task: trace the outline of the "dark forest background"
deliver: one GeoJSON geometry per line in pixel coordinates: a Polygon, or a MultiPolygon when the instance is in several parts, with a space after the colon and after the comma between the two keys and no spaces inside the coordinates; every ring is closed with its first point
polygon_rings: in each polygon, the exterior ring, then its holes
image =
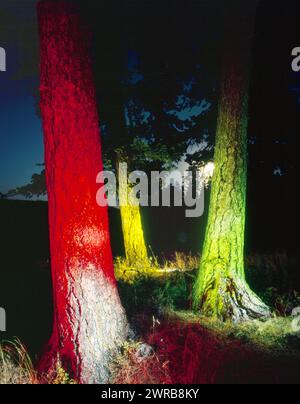
{"type": "MultiPolygon", "coordinates": [[[[258,9],[253,47],[253,64],[250,95],[249,158],[249,175],[247,222],[247,255],[286,252],[289,258],[290,272],[297,279],[300,263],[299,244],[299,180],[298,176],[300,120],[300,75],[291,71],[291,50],[300,44],[300,6],[294,1],[281,2],[261,1],[258,9]]],[[[152,105],[159,105],[162,101],[171,97],[177,84],[178,74],[191,71],[198,62],[206,73],[205,80],[214,87],[210,94],[213,106],[203,125],[209,129],[212,144],[217,113],[218,85],[222,39],[222,21],[227,8],[214,1],[169,1],[142,0],[98,2],[86,0],[81,6],[83,15],[94,34],[93,56],[98,94],[100,117],[120,144],[129,138],[124,119],[123,105],[129,91],[120,78],[128,60],[128,52],[133,51],[140,55],[147,83],[141,90],[145,100],[149,100],[150,91],[152,105]]],[[[47,338],[51,324],[51,285],[49,261],[47,202],[39,202],[0,200],[1,271],[0,292],[0,306],[5,308],[9,314],[8,321],[9,337],[17,335],[35,351],[47,338]]],[[[200,253],[205,229],[206,215],[198,219],[185,219],[184,209],[143,208],[143,215],[147,241],[155,253],[169,255],[177,251],[200,253]]],[[[121,224],[118,210],[110,209],[112,243],[115,256],[123,254],[121,224]]],[[[209,200],[209,189],[206,193],[206,214],[209,200]]],[[[158,130],[164,131],[163,122],[158,130]]],[[[170,137],[170,142],[175,142],[174,137],[170,137]]]]}

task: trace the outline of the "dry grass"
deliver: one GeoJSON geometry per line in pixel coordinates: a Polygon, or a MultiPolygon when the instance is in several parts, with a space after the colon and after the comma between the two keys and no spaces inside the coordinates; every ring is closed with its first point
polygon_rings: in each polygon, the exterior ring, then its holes
{"type": "Polygon", "coordinates": [[[121,353],[115,360],[111,366],[111,384],[171,384],[171,380],[169,370],[169,362],[167,361],[162,362],[161,360],[149,346],[139,342],[129,342],[124,345],[121,353]]]}
{"type": "MultiPolygon", "coordinates": [[[[300,290],[300,276],[296,276],[298,272],[293,267],[293,258],[284,253],[278,253],[269,254],[253,254],[246,257],[245,261],[246,273],[248,281],[251,287],[258,293],[264,294],[270,288],[277,290],[279,294],[283,295],[294,290],[300,290]]],[[[153,279],[158,278],[168,278],[170,275],[178,273],[188,273],[195,275],[200,267],[201,259],[200,255],[194,255],[191,253],[175,252],[173,256],[169,258],[155,256],[153,252],[149,260],[149,266],[146,268],[132,268],[124,258],[120,257],[116,258],[115,263],[115,271],[117,280],[132,284],[138,279],[147,277],[153,279]]]]}
{"type": "MultiPolygon", "coordinates": [[[[278,252],[271,254],[253,254],[246,257],[245,264],[247,268],[254,268],[267,275],[271,280],[276,280],[281,277],[281,281],[285,281],[287,276],[287,269],[289,266],[289,258],[286,252],[278,252]]],[[[191,271],[196,270],[200,267],[201,259],[200,254],[196,255],[191,253],[175,252],[171,259],[164,259],[161,266],[163,268],[170,268],[182,271],[191,271]]],[[[158,267],[161,260],[157,259],[158,267]]]]}
{"type": "Polygon", "coordinates": [[[58,360],[56,367],[57,368],[53,370],[43,377],[44,381],[44,384],[57,385],[71,385],[78,384],[75,380],[70,377],[68,373],[64,370],[60,362],[58,360]]]}
{"type": "Polygon", "coordinates": [[[114,264],[115,274],[117,279],[130,283],[132,283],[138,278],[142,276],[151,276],[156,273],[159,269],[159,265],[156,258],[149,258],[149,264],[142,266],[138,265],[134,267],[130,264],[126,258],[120,257],[116,257],[114,264]]]}
{"type": "Polygon", "coordinates": [[[0,345],[0,384],[38,384],[38,378],[30,358],[24,346],[20,342],[19,340],[16,340],[12,342],[7,342],[0,345]]]}
{"type": "MultiPolygon", "coordinates": [[[[264,350],[275,352],[286,351],[295,351],[300,352],[300,337],[291,330],[291,318],[276,317],[266,322],[254,321],[237,326],[227,323],[216,323],[208,319],[200,318],[190,311],[189,299],[195,273],[200,264],[200,256],[177,252],[170,259],[152,257],[146,274],[128,266],[127,261],[119,257],[116,261],[116,271],[117,279],[122,281],[119,286],[127,312],[140,310],[143,314],[148,312],[152,315],[167,313],[187,326],[196,324],[209,331],[221,340],[238,340],[245,346],[254,346],[264,350]]],[[[112,383],[117,384],[171,384],[172,367],[165,356],[159,350],[149,351],[146,355],[142,352],[147,346],[139,341],[125,344],[120,355],[116,358],[111,367],[112,383]]],[[[0,344],[0,384],[76,384],[59,364],[53,373],[42,377],[37,374],[26,350],[19,340],[0,344]]],[[[246,266],[253,281],[264,279],[262,286],[265,295],[266,286],[284,283],[289,276],[289,258],[285,253],[284,254],[254,255],[246,258],[246,266]]],[[[278,289],[278,293],[272,293],[269,303],[279,315],[290,315],[291,309],[298,306],[300,301],[300,294],[294,291],[287,294],[278,289]]]]}
{"type": "Polygon", "coordinates": [[[18,339],[11,342],[8,341],[0,344],[0,384],[7,385],[14,384],[12,385],[29,384],[77,384],[70,377],[58,363],[57,369],[48,374],[44,375],[38,374],[35,370],[29,355],[26,349],[18,339]]]}
{"type": "Polygon", "coordinates": [[[156,278],[177,272],[186,272],[193,271],[199,267],[200,263],[200,256],[190,254],[186,254],[181,252],[175,252],[173,256],[169,259],[162,257],[161,258],[157,257],[153,254],[149,259],[149,266],[143,269],[135,267],[130,266],[125,258],[119,257],[115,258],[115,273],[117,279],[129,283],[134,283],[135,280],[140,277],[145,277],[156,278]]]}
{"type": "Polygon", "coordinates": [[[179,271],[192,271],[200,267],[200,255],[194,255],[190,253],[188,254],[180,252],[175,252],[173,256],[170,260],[165,260],[164,265],[163,263],[163,268],[167,268],[172,269],[179,271]]]}
{"type": "MultiPolygon", "coordinates": [[[[171,382],[169,374],[168,361],[162,362],[154,352],[151,347],[141,342],[128,342],[123,347],[120,354],[116,357],[111,366],[111,384],[170,384],[171,382]]],[[[46,375],[41,376],[34,370],[34,366],[25,348],[18,339],[13,342],[6,342],[0,346],[0,384],[7,385],[12,384],[17,385],[24,384],[49,384],[54,385],[77,384],[76,380],[72,380],[59,363],[56,370],[46,375]]]]}

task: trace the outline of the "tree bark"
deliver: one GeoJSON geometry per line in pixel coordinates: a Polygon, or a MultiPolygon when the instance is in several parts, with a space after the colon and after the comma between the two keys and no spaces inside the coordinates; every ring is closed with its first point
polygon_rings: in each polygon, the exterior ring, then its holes
{"type": "Polygon", "coordinates": [[[70,1],[59,1],[47,0],[38,2],[38,12],[40,36],[41,68],[41,106],[44,134],[47,187],[49,203],[49,216],[51,259],[54,296],[54,317],[53,334],[46,352],[39,366],[46,371],[56,366],[58,362],[74,377],[81,383],[103,383],[109,380],[109,361],[127,337],[127,323],[125,313],[120,301],[114,276],[113,259],[111,249],[107,208],[100,208],[96,202],[96,176],[103,169],[98,116],[89,47],[90,35],[83,25],[75,6],[70,1]]]}
{"type": "Polygon", "coordinates": [[[124,151],[120,149],[116,151],[117,155],[117,170],[119,189],[120,212],[121,216],[122,228],[127,265],[140,273],[147,273],[150,269],[150,264],[144,234],[140,207],[138,199],[131,194],[131,188],[129,183],[128,185],[127,173],[120,172],[121,164],[127,163],[127,170],[130,169],[129,161],[124,151]]]}
{"type": "MultiPolygon", "coordinates": [[[[247,135],[248,113],[248,90],[251,30],[245,29],[246,25],[242,17],[243,24],[240,31],[232,32],[228,26],[227,40],[224,51],[223,67],[215,148],[215,169],[213,177],[208,221],[200,269],[194,291],[194,298],[195,306],[204,315],[224,320],[229,319],[235,321],[245,320],[250,318],[265,317],[269,315],[269,309],[250,289],[245,279],[244,260],[244,245],[246,202],[247,165],[247,135]]],[[[234,29],[239,26],[235,18],[233,25],[234,29]]],[[[249,16],[242,14],[248,21],[249,16]]]]}

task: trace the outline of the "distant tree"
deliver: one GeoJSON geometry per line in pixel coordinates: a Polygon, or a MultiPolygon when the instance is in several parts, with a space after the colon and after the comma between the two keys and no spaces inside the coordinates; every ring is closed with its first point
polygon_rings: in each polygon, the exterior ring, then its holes
{"type": "MultiPolygon", "coordinates": [[[[114,77],[108,81],[117,83],[123,90],[118,98],[114,99],[113,109],[119,111],[113,120],[109,113],[105,117],[104,155],[107,167],[112,168],[118,173],[119,162],[126,163],[130,171],[142,170],[148,173],[165,169],[174,169],[182,159],[190,163],[200,162],[211,158],[211,148],[210,127],[207,119],[212,111],[213,99],[212,82],[210,89],[208,84],[202,85],[204,72],[193,63],[189,67],[186,72],[178,72],[180,79],[173,80],[172,71],[156,72],[157,66],[152,61],[147,65],[149,55],[131,51],[128,56],[127,67],[122,69],[122,84],[114,77]]],[[[130,265],[148,270],[149,263],[140,206],[128,206],[120,208],[126,257],[130,265]]]]}
{"type": "Polygon", "coordinates": [[[24,197],[29,199],[34,197],[38,197],[45,196],[47,193],[46,181],[45,170],[41,170],[43,171],[39,174],[34,174],[32,175],[30,184],[15,188],[16,189],[11,190],[7,193],[7,197],[9,198],[17,196],[24,196],[24,197]]]}

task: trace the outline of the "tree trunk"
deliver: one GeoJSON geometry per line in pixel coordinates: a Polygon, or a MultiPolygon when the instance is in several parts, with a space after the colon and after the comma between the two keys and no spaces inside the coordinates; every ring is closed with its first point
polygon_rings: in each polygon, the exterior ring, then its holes
{"type": "MultiPolygon", "coordinates": [[[[250,46],[248,42],[251,37],[250,31],[244,32],[245,24],[239,32],[229,32],[225,48],[223,66],[215,149],[215,168],[212,185],[208,222],[202,256],[200,271],[195,285],[194,296],[195,307],[204,315],[224,320],[230,319],[236,321],[269,316],[269,310],[262,302],[250,289],[245,279],[244,260],[244,244],[246,201],[247,160],[248,87],[250,46]]],[[[234,28],[238,27],[235,20],[234,28]]]]}
{"type": "Polygon", "coordinates": [[[121,216],[122,227],[126,260],[129,267],[141,273],[145,273],[149,272],[150,267],[147,249],[144,234],[141,213],[138,199],[131,194],[131,188],[127,180],[127,172],[122,172],[121,164],[127,163],[127,170],[129,170],[129,160],[125,155],[123,150],[117,150],[117,169],[119,189],[120,212],[121,216]]]}
{"type": "Polygon", "coordinates": [[[53,334],[46,353],[41,361],[41,369],[46,370],[56,366],[57,360],[74,377],[82,383],[102,383],[107,382],[109,375],[108,365],[111,358],[127,337],[127,323],[125,313],[120,301],[114,275],[107,208],[100,208],[96,202],[96,176],[103,168],[96,100],[89,49],[89,34],[81,24],[80,17],[74,5],[68,1],[59,1],[47,0],[38,2],[38,11],[40,34],[41,66],[41,109],[43,121],[45,150],[47,188],[49,201],[49,216],[51,259],[54,296],[54,317],[53,334]]]}

